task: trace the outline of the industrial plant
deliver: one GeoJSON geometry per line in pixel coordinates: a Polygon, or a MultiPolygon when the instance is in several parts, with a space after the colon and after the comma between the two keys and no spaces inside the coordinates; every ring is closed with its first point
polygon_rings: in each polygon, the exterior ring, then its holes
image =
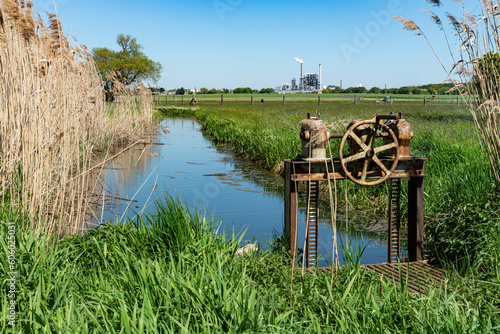
{"type": "Polygon", "coordinates": [[[304,64],[303,60],[295,57],[294,60],[300,64],[300,78],[298,84],[296,78],[292,78],[291,83],[286,83],[276,88],[276,92],[279,93],[307,92],[316,92],[320,91],[324,88],[321,82],[321,64],[319,64],[319,75],[316,73],[304,73],[304,69],[303,71],[304,64]]]}

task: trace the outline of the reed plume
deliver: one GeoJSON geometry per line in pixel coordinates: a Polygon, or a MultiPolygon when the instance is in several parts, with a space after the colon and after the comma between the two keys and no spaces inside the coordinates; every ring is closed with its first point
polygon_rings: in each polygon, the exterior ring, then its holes
{"type": "MultiPolygon", "coordinates": [[[[474,12],[470,10],[466,0],[453,0],[461,5],[461,16],[456,16],[447,11],[442,1],[434,0],[428,0],[429,3],[442,8],[454,31],[454,36],[457,40],[459,47],[457,60],[450,69],[446,71],[449,79],[453,73],[460,78],[460,82],[456,82],[455,89],[459,91],[473,117],[482,145],[488,156],[497,189],[500,190],[500,24],[497,17],[500,13],[499,2],[490,0],[479,0],[479,6],[473,5],[474,12]]],[[[432,18],[435,24],[444,31],[442,23],[438,16],[431,12],[426,11],[432,18]]],[[[404,24],[403,29],[411,30],[412,25],[405,19],[395,18],[404,24]]],[[[445,33],[446,40],[451,54],[451,48],[445,33]]],[[[441,62],[440,57],[436,55],[437,59],[441,62]]]]}

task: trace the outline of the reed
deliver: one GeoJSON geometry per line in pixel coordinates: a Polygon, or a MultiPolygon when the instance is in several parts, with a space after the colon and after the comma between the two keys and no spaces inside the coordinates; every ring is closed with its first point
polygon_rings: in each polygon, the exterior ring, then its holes
{"type": "Polygon", "coordinates": [[[111,117],[103,100],[101,84],[95,65],[85,46],[69,42],[56,15],[48,13],[48,24],[44,22],[39,14],[32,12],[32,2],[4,0],[0,2],[0,193],[4,203],[11,203],[22,212],[33,218],[30,223],[39,229],[40,233],[55,233],[59,236],[65,233],[76,233],[80,228],[89,204],[88,199],[95,182],[88,172],[95,162],[94,155],[97,150],[104,150],[105,145],[124,140],[139,132],[142,124],[152,119],[150,98],[141,95],[141,113],[123,112],[123,108],[118,110],[125,115],[111,117]]]}
{"type": "MultiPolygon", "coordinates": [[[[444,33],[454,63],[451,68],[447,68],[441,63],[449,77],[456,84],[454,89],[459,91],[472,115],[484,150],[487,154],[497,189],[500,190],[500,44],[499,19],[500,9],[498,1],[484,0],[476,1],[457,0],[460,13],[456,15],[445,7],[445,1],[427,1],[443,12],[445,19],[443,19],[435,13],[427,10],[425,12],[430,15],[433,21],[444,33]],[[449,22],[452,28],[453,37],[459,47],[458,52],[452,52],[451,45],[448,39],[444,24],[445,20],[449,22]],[[451,78],[452,74],[458,76],[461,81],[455,81],[451,78]]],[[[400,17],[395,18],[404,24],[403,28],[428,38],[416,23],[411,20],[400,17]]],[[[439,55],[435,54],[437,59],[441,62],[439,55]]]]}

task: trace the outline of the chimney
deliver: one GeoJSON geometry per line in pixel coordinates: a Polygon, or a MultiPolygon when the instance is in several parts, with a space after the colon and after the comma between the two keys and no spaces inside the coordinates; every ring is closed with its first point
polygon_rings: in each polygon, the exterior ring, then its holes
{"type": "Polygon", "coordinates": [[[301,63],[301,72],[300,87],[299,87],[302,91],[304,88],[304,84],[303,86],[304,81],[303,74],[303,63],[301,63]]]}
{"type": "Polygon", "coordinates": [[[321,64],[319,64],[319,89],[322,90],[321,77],[321,64]]]}

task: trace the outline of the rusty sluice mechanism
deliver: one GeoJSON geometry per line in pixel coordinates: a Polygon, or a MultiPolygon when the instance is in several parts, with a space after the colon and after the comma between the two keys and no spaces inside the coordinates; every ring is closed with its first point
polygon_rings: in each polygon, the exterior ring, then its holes
{"type": "Polygon", "coordinates": [[[377,185],[387,180],[389,184],[388,223],[388,263],[423,261],[423,203],[424,167],[426,159],[414,157],[409,154],[409,147],[413,133],[408,122],[402,118],[402,114],[378,115],[368,120],[354,119],[343,134],[330,134],[318,113],[315,118],[308,114],[307,119],[300,122],[302,149],[301,155],[292,160],[285,160],[285,235],[291,253],[297,260],[297,242],[298,182],[306,182],[308,193],[305,263],[308,268],[316,267],[319,256],[318,251],[318,189],[320,181],[339,180],[349,179],[355,183],[364,186],[377,185]],[[403,259],[401,249],[401,178],[409,179],[408,185],[407,258],[403,259]],[[327,158],[326,151],[328,141],[333,138],[341,140],[337,158],[327,158]]]}

